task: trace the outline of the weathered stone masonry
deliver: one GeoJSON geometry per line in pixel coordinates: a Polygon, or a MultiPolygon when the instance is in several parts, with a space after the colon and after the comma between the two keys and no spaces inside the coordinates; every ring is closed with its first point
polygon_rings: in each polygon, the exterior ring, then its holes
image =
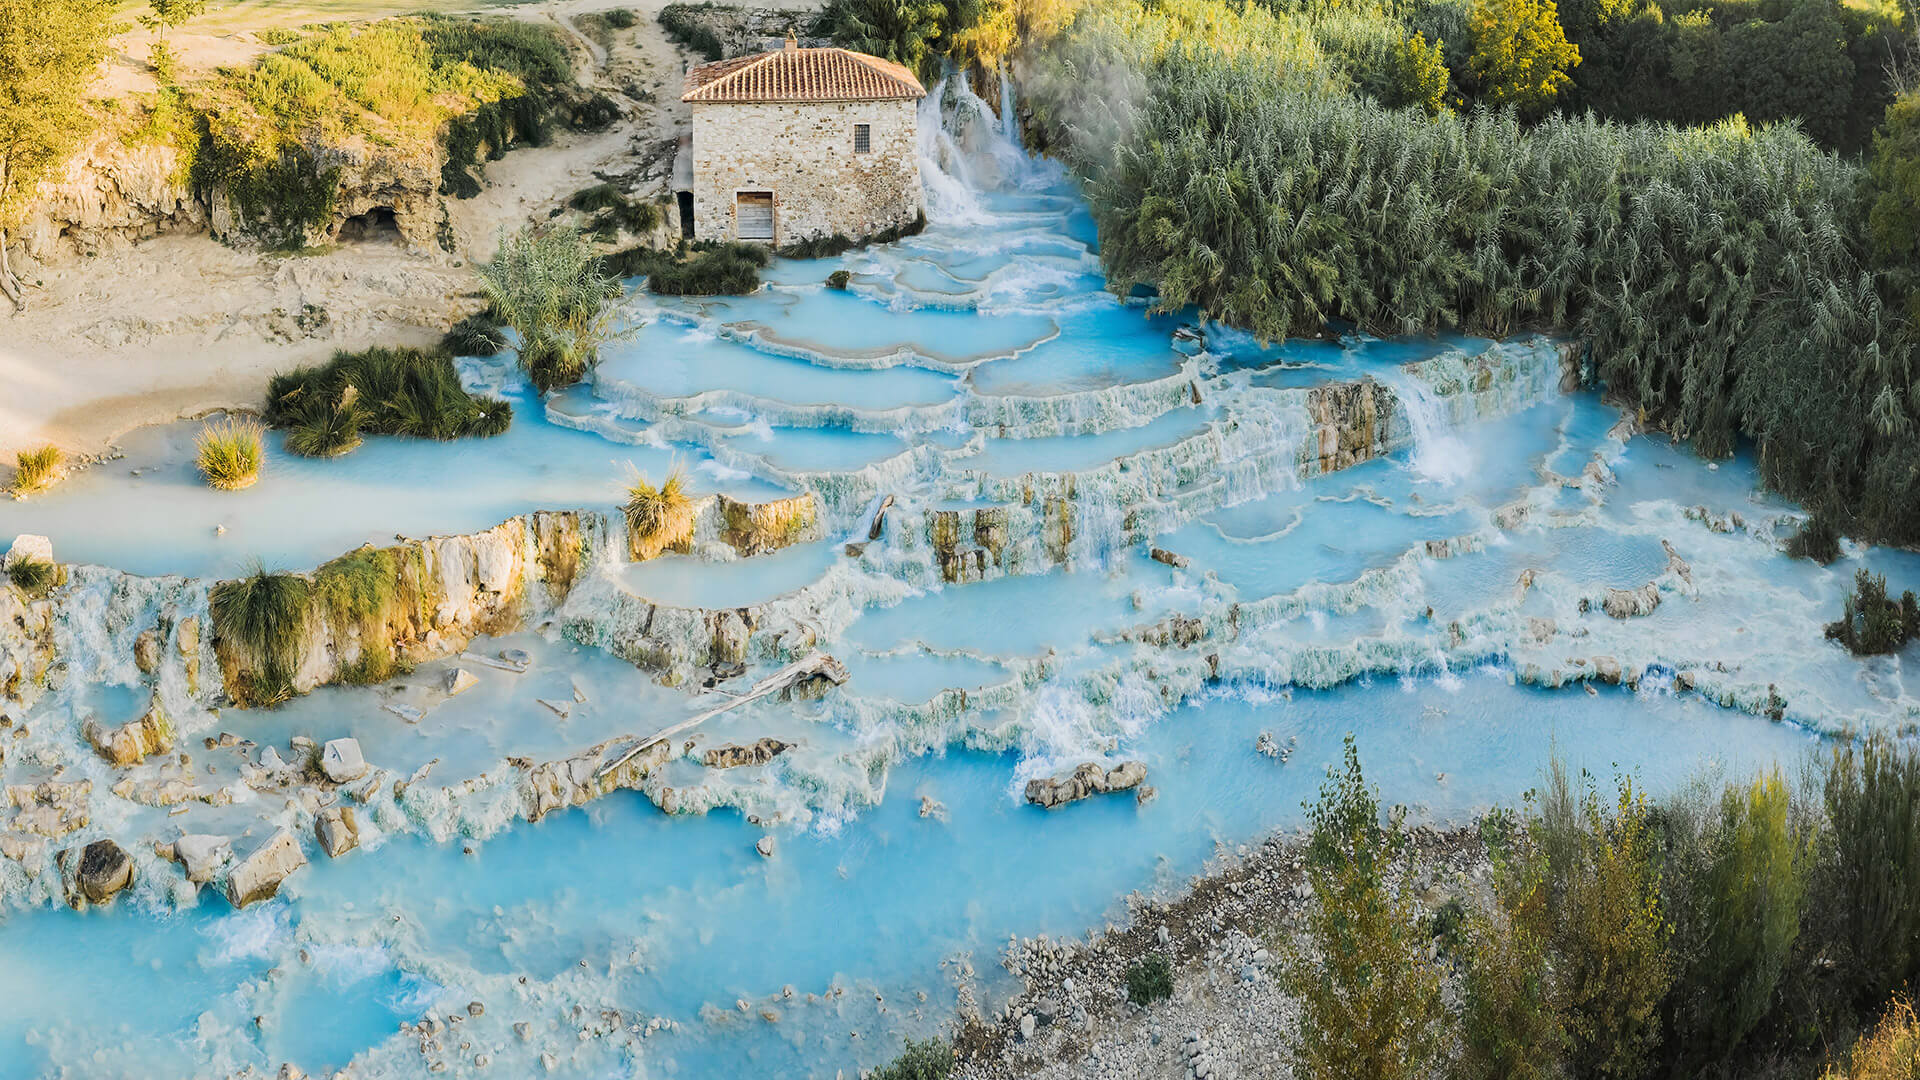
{"type": "Polygon", "coordinates": [[[789,103],[694,103],[694,195],[696,236],[714,239],[736,239],[736,195],[742,191],[772,191],[774,198],[775,244],[841,232],[851,236],[866,236],[913,220],[925,207],[917,163],[916,105],[910,100],[789,103]],[[856,154],[854,147],[855,124],[870,124],[871,151],[856,154]]]}

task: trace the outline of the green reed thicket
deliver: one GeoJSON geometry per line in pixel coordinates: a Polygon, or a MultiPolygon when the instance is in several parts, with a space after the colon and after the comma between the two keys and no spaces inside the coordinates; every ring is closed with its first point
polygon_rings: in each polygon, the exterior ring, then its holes
{"type": "Polygon", "coordinates": [[[1511,111],[1387,109],[1366,93],[1316,22],[1198,2],[1169,10],[1119,0],[1090,6],[1062,37],[1022,61],[1037,143],[1067,159],[1084,182],[1114,291],[1155,290],[1160,308],[1186,307],[1268,338],[1317,333],[1333,321],[1388,335],[1448,328],[1494,335],[1541,328],[1587,341],[1600,376],[1619,401],[1713,457],[1752,441],[1767,483],[1825,513],[1844,531],[1877,539],[1920,542],[1920,390],[1907,315],[1867,236],[1861,167],[1822,149],[1791,125],[1754,127],[1734,119],[1698,129],[1558,115],[1527,125],[1511,111]]]}

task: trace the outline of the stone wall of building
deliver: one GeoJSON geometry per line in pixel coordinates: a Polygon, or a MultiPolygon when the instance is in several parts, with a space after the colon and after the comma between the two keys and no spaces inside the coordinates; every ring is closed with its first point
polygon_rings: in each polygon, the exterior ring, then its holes
{"type": "Polygon", "coordinates": [[[912,220],[924,210],[924,196],[917,163],[917,103],[910,100],[803,103],[695,103],[693,107],[694,206],[696,235],[703,239],[734,240],[736,193],[743,191],[771,191],[774,196],[776,245],[839,232],[859,238],[912,220]],[[854,127],[861,122],[871,125],[871,152],[854,153],[854,127]]]}

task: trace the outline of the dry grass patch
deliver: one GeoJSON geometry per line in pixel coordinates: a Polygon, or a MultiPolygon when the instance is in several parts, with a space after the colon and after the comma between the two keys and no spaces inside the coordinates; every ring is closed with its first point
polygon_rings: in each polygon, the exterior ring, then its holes
{"type": "Polygon", "coordinates": [[[656,487],[642,474],[634,472],[627,485],[627,499],[624,510],[629,532],[630,553],[635,562],[651,559],[668,550],[683,552],[690,550],[694,531],[693,500],[687,491],[684,470],[676,464],[664,481],[656,487]]]}
{"type": "Polygon", "coordinates": [[[63,457],[59,449],[50,444],[33,450],[19,452],[16,457],[16,474],[9,489],[16,495],[28,495],[44,491],[56,484],[62,476],[60,469],[63,457]]]}

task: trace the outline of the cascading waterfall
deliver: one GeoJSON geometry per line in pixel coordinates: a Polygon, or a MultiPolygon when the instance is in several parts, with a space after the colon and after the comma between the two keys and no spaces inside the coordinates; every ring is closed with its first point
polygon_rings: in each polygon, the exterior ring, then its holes
{"type": "Polygon", "coordinates": [[[1386,381],[1394,390],[1400,410],[1406,417],[1414,442],[1409,461],[1415,472],[1425,480],[1442,485],[1452,485],[1466,477],[1475,465],[1472,451],[1455,430],[1444,404],[1431,386],[1421,379],[1396,370],[1386,375],[1386,381]]]}

